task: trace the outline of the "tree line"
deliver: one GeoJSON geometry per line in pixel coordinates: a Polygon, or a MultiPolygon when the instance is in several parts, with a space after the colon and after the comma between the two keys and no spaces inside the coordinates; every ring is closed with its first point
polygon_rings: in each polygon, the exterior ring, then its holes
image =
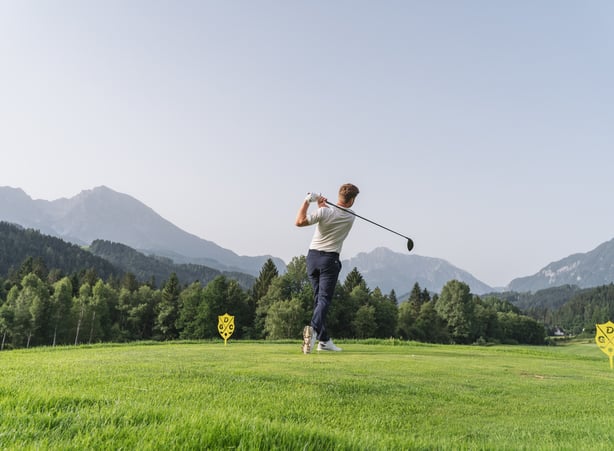
{"type": "MultiPolygon", "coordinates": [[[[19,270],[0,281],[0,334],[2,349],[27,347],[144,340],[209,339],[218,337],[218,316],[228,313],[235,317],[235,331],[231,339],[300,339],[303,326],[309,322],[313,303],[313,292],[307,276],[305,256],[293,258],[284,274],[280,275],[273,261],[267,259],[252,287],[245,289],[236,280],[220,275],[205,284],[198,282],[182,285],[174,272],[159,289],[149,283],[140,283],[133,274],[127,273],[120,277],[100,278],[93,268],[66,275],[57,270],[48,271],[42,259],[27,258],[19,270]]],[[[493,297],[481,298],[471,293],[467,284],[454,280],[448,282],[439,294],[432,294],[415,283],[408,300],[399,304],[394,289],[386,295],[378,288],[371,290],[355,267],[338,285],[328,318],[329,329],[335,338],[396,338],[436,343],[465,343],[486,342],[543,344],[545,335],[544,327],[540,322],[523,314],[509,302],[493,297]]]]}
{"type": "Polygon", "coordinates": [[[125,272],[130,272],[139,280],[145,281],[153,287],[159,287],[173,271],[181,282],[199,280],[203,283],[207,283],[219,275],[225,275],[240,282],[243,287],[247,288],[253,284],[254,276],[234,271],[221,271],[205,266],[191,263],[177,264],[169,258],[151,255],[147,256],[125,245],[104,240],[94,240],[86,249],[53,236],[45,235],[34,229],[26,229],[17,225],[0,221],[0,276],[10,274],[28,255],[38,264],[42,264],[53,269],[57,274],[50,276],[55,279],[60,272],[79,273],[86,267],[105,280],[120,279],[125,272]]]}
{"type": "Polygon", "coordinates": [[[555,331],[563,331],[566,335],[575,336],[583,334],[587,336],[594,336],[597,324],[614,321],[614,284],[588,288],[583,288],[573,285],[565,285],[539,290],[535,292],[509,292],[495,293],[488,295],[509,302],[518,307],[527,315],[539,321],[544,324],[549,335],[553,335],[555,331]]]}

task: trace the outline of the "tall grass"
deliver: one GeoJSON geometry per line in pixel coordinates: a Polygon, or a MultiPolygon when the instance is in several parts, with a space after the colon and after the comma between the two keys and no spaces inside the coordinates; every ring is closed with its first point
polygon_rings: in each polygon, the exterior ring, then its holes
{"type": "Polygon", "coordinates": [[[344,352],[301,355],[299,343],[229,342],[227,346],[217,342],[51,348],[0,352],[0,449],[267,449],[334,450],[427,449],[545,449],[550,450],[609,449],[614,441],[613,415],[609,414],[609,403],[614,383],[614,371],[610,370],[608,360],[592,342],[545,348],[513,346],[480,347],[428,345],[396,342],[346,342],[344,352]]]}

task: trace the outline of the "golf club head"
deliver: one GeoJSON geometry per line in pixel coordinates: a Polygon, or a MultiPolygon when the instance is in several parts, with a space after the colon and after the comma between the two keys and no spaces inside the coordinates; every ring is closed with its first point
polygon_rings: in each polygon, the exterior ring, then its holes
{"type": "Polygon", "coordinates": [[[407,248],[409,252],[411,252],[414,246],[413,240],[409,238],[408,239],[407,244],[407,248]]]}

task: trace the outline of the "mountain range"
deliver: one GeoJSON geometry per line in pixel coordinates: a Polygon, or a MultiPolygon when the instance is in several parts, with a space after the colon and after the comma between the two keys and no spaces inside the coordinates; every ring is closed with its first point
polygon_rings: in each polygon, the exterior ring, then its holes
{"type": "Polygon", "coordinates": [[[587,288],[610,284],[614,282],[614,239],[599,245],[594,249],[586,253],[576,253],[548,265],[532,276],[523,277],[512,280],[509,285],[510,290],[521,292],[534,292],[541,289],[566,285],[573,285],[583,288],[587,288]]]}
{"type": "Polygon", "coordinates": [[[210,241],[200,238],[181,229],[162,217],[150,208],[131,196],[114,191],[107,187],[102,186],[89,190],[85,190],[70,199],[64,198],[52,201],[31,199],[21,188],[0,187],[0,220],[15,223],[27,228],[37,229],[42,233],[61,238],[69,242],[81,245],[88,245],[97,239],[124,244],[147,255],[151,254],[170,258],[176,263],[193,263],[203,265],[222,271],[235,271],[257,276],[267,258],[272,258],[277,267],[283,270],[285,266],[283,260],[267,255],[254,257],[248,256],[241,256],[210,241]]]}
{"type": "MultiPolygon", "coordinates": [[[[177,264],[197,264],[223,272],[243,273],[253,277],[257,276],[268,258],[272,259],[280,272],[285,272],[284,260],[269,255],[255,256],[242,256],[215,243],[186,232],[162,217],[149,207],[131,196],[102,186],[83,191],[70,199],[34,200],[20,188],[0,187],[0,220],[18,224],[81,246],[88,246],[97,240],[123,244],[148,256],[165,257],[177,264]]],[[[385,294],[393,288],[399,297],[409,292],[416,282],[422,287],[437,293],[450,280],[455,279],[467,283],[475,295],[496,291],[467,272],[441,259],[410,254],[399,254],[385,248],[377,248],[368,253],[362,253],[343,261],[342,278],[356,266],[370,288],[379,287],[385,294]]],[[[585,254],[575,254],[546,266],[535,275],[514,279],[505,289],[522,292],[533,291],[566,284],[588,287],[614,283],[614,239],[585,254]]]]}
{"type": "Polygon", "coordinates": [[[385,295],[393,289],[400,298],[410,292],[414,284],[418,283],[422,289],[426,288],[434,292],[440,292],[442,287],[449,281],[455,279],[465,283],[470,286],[472,293],[481,294],[493,291],[493,288],[477,279],[469,273],[454,266],[445,260],[411,254],[396,253],[385,247],[379,247],[368,253],[360,253],[352,258],[342,261],[342,271],[340,275],[342,279],[356,266],[369,287],[379,287],[385,295]]]}

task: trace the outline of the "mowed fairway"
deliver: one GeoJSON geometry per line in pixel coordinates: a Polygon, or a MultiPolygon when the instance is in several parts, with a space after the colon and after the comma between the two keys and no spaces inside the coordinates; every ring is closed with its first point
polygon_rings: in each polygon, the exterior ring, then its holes
{"type": "Polygon", "coordinates": [[[345,348],[343,353],[302,355],[299,343],[231,342],[226,346],[221,342],[124,345],[6,351],[0,353],[0,449],[274,449],[287,450],[515,449],[590,450],[610,449],[614,440],[614,416],[609,409],[614,390],[614,374],[605,355],[590,341],[555,347],[496,346],[490,347],[426,345],[395,341],[338,343],[345,348]]]}

